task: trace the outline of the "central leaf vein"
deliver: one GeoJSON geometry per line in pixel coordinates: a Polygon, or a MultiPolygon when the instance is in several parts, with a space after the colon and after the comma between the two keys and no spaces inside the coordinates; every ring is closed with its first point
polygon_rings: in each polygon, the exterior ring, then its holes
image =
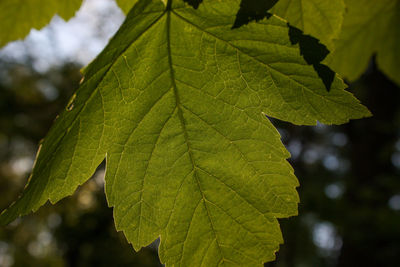
{"type": "Polygon", "coordinates": [[[180,101],[179,94],[175,80],[175,77],[172,60],[171,43],[171,11],[167,11],[167,39],[168,59],[173,89],[177,108],[178,108],[178,115],[185,141],[188,150],[188,154],[192,164],[194,172],[193,177],[195,178],[197,186],[201,194],[203,203],[207,213],[208,219],[209,220],[212,232],[216,239],[217,245],[220,254],[224,260],[224,257],[222,251],[220,247],[217,235],[211,217],[211,215],[206,203],[207,199],[206,198],[203,190],[200,183],[197,172],[197,167],[195,163],[194,158],[190,146],[189,138],[187,132],[185,121],[180,101]]]}

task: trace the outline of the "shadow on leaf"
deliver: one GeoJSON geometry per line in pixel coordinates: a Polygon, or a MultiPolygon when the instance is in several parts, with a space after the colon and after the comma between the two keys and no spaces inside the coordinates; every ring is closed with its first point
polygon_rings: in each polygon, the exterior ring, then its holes
{"type": "Polygon", "coordinates": [[[303,34],[302,31],[292,26],[288,22],[290,40],[292,44],[299,44],[301,54],[307,63],[307,64],[312,65],[316,72],[323,82],[327,91],[330,91],[331,86],[335,76],[335,74],[329,67],[325,65],[320,63],[329,54],[329,50],[315,38],[311,36],[303,34]]]}
{"type": "Polygon", "coordinates": [[[203,1],[204,0],[182,0],[192,6],[194,9],[197,9],[199,6],[203,1]]]}
{"type": "MultiPolygon", "coordinates": [[[[321,63],[324,58],[329,54],[329,50],[315,38],[305,34],[300,30],[288,24],[290,41],[293,45],[298,44],[300,49],[300,53],[303,57],[307,64],[312,65],[314,69],[323,82],[327,91],[330,91],[335,75],[335,73],[327,66],[321,63]]],[[[269,19],[273,15],[268,12],[279,0],[242,0],[233,25],[232,29],[238,28],[252,21],[259,21],[265,18],[269,19]]],[[[197,10],[203,0],[183,0],[197,10]]]]}
{"type": "Polygon", "coordinates": [[[277,0],[266,0],[262,1],[258,0],[241,0],[240,8],[236,16],[236,19],[232,28],[238,28],[254,20],[258,21],[266,18],[264,17],[268,18],[272,15],[267,11],[270,9],[279,1],[277,0]]]}
{"type": "MultiPolygon", "coordinates": [[[[292,44],[298,44],[300,48],[300,52],[307,64],[312,65],[314,69],[323,82],[327,91],[330,91],[331,86],[335,76],[335,73],[330,68],[325,65],[321,64],[322,60],[329,54],[329,50],[315,38],[305,34],[300,30],[288,24],[289,30],[289,37],[292,44]]],[[[242,0],[239,11],[238,12],[234,24],[231,28],[238,28],[252,21],[258,21],[265,18],[269,19],[273,14],[267,12],[279,1],[277,0],[266,0],[261,2],[258,0],[242,0]]]]}

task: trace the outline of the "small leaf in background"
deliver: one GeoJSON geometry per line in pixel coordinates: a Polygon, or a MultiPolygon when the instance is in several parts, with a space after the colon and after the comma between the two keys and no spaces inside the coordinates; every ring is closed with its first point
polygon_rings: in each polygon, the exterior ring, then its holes
{"type": "Polygon", "coordinates": [[[287,159],[290,155],[281,142],[279,133],[265,115],[297,124],[314,125],[319,121],[328,124],[337,124],[371,115],[346,89],[346,85],[334,74],[326,91],[326,83],[314,67],[321,58],[308,62],[300,32],[291,30],[286,21],[274,16],[233,29],[240,5],[238,0],[205,0],[196,9],[181,0],[176,0],[166,7],[160,0],[137,2],[118,32],[99,56],[85,70],[83,83],[42,143],[32,175],[22,197],[0,216],[0,223],[5,224],[24,214],[36,210],[48,200],[53,203],[71,194],[94,173],[99,164],[106,158],[106,194],[109,205],[113,207],[116,228],[123,231],[136,251],[161,236],[159,252],[161,261],[170,266],[215,266],[221,264],[247,266],[262,266],[263,262],[271,261],[283,240],[277,219],[296,215],[299,200],[296,190],[298,182],[287,159]]]}
{"type": "Polygon", "coordinates": [[[47,25],[53,17],[53,16],[57,14],[64,19],[67,20],[74,16],[75,12],[78,10],[82,3],[82,0],[26,0],[22,1],[10,0],[0,0],[0,48],[9,42],[23,38],[29,33],[32,28],[40,29],[47,25]]]}
{"type": "Polygon", "coordinates": [[[398,84],[400,84],[400,78],[399,74],[400,64],[400,0],[382,0],[378,1],[360,0],[345,0],[347,12],[343,24],[342,30],[334,44],[335,50],[324,60],[331,68],[345,77],[352,81],[358,78],[365,70],[372,56],[376,53],[376,58],[379,68],[390,78],[398,84]]]}

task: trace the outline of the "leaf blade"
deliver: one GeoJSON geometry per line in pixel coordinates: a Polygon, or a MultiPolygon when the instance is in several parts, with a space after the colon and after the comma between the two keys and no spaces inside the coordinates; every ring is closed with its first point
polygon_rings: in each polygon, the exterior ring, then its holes
{"type": "MultiPolygon", "coordinates": [[[[66,108],[55,122],[42,144],[39,150],[34,168],[23,193],[16,203],[12,204],[9,208],[3,211],[0,217],[0,223],[4,225],[9,223],[18,217],[36,210],[48,200],[53,203],[64,197],[72,194],[78,186],[90,178],[106,155],[106,151],[112,135],[112,129],[105,131],[106,126],[104,119],[104,98],[99,89],[101,85],[108,82],[106,76],[114,60],[126,47],[119,46],[111,52],[107,51],[97,60],[92,63],[98,67],[93,72],[91,67],[86,68],[84,81],[66,108]],[[82,130],[80,139],[75,137],[82,130]],[[73,157],[77,152],[82,158],[73,157]],[[69,185],[63,182],[67,180],[71,181],[69,185]],[[63,191],[63,185],[69,186],[63,191]],[[69,171],[72,166],[74,171],[69,171]],[[81,127],[82,121],[85,127],[81,127]]],[[[139,35],[147,29],[148,25],[154,22],[162,12],[154,12],[144,16],[139,16],[131,22],[137,26],[130,34],[139,35]]]]}
{"type": "Polygon", "coordinates": [[[108,46],[85,71],[85,79],[76,96],[73,110],[64,112],[43,145],[45,156],[40,156],[31,181],[34,185],[46,182],[43,193],[36,196],[32,189],[18,202],[19,208],[11,208],[0,217],[2,223],[41,205],[48,198],[55,200],[70,193],[94,171],[93,167],[106,156],[106,193],[108,204],[113,207],[116,229],[124,231],[128,240],[137,250],[161,236],[160,259],[170,265],[185,266],[189,264],[210,266],[222,264],[258,265],[274,259],[279,244],[283,242],[277,219],[296,215],[299,199],[296,190],[298,182],[287,159],[290,155],[281,143],[279,134],[265,114],[300,124],[315,124],[318,119],[332,124],[368,115],[368,111],[346,92],[340,79],[336,78],[330,92],[326,91],[320,78],[304,60],[297,45],[291,44],[288,27],[285,22],[275,17],[231,31],[240,1],[205,1],[196,11],[181,1],[175,1],[170,11],[159,1],[140,1],[129,14],[124,24],[108,46]],[[292,97],[288,100],[280,96],[280,91],[285,89],[296,96],[306,86],[313,94],[320,93],[330,99],[335,116],[331,116],[330,111],[320,107],[322,116],[311,109],[305,98],[292,97]],[[72,176],[83,180],[70,182],[70,190],[62,190],[62,181],[72,176]],[[349,114],[337,99],[348,101],[349,106],[357,111],[349,114]],[[91,160],[82,173],[77,167],[84,157],[91,160]],[[55,149],[71,146],[75,147],[65,157],[55,149]],[[55,174],[49,171],[44,162],[53,168],[66,165],[55,174]],[[289,65],[281,65],[288,62],[301,67],[300,72],[289,65]],[[275,69],[275,84],[271,72],[271,63],[275,69]],[[86,127],[75,127],[83,121],[86,127]],[[67,130],[66,137],[58,137],[67,130]],[[52,160],[53,154],[57,154],[57,160],[52,160]],[[291,80],[300,77],[296,84],[291,80]]]}

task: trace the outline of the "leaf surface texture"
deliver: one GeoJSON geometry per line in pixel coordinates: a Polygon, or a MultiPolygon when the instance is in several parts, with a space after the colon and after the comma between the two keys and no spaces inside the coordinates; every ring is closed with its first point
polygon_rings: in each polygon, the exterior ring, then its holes
{"type": "Polygon", "coordinates": [[[335,77],[329,92],[313,68],[304,61],[298,46],[291,43],[287,23],[275,16],[231,30],[240,2],[235,0],[204,0],[197,10],[178,0],[167,7],[159,0],[137,2],[118,32],[97,59],[86,68],[84,81],[71,102],[52,128],[43,143],[28,185],[22,197],[0,216],[0,222],[7,223],[21,215],[37,209],[48,200],[55,202],[70,194],[93,174],[97,166],[106,158],[106,194],[109,205],[113,207],[116,228],[123,231],[136,251],[161,236],[160,259],[169,266],[262,266],[263,262],[271,261],[283,240],[277,219],[296,215],[299,198],[296,189],[298,182],[287,159],[290,155],[281,143],[279,133],[265,115],[298,124],[315,125],[317,121],[329,124],[340,123],[370,115],[369,111],[347,92],[341,79],[335,77]]]}

